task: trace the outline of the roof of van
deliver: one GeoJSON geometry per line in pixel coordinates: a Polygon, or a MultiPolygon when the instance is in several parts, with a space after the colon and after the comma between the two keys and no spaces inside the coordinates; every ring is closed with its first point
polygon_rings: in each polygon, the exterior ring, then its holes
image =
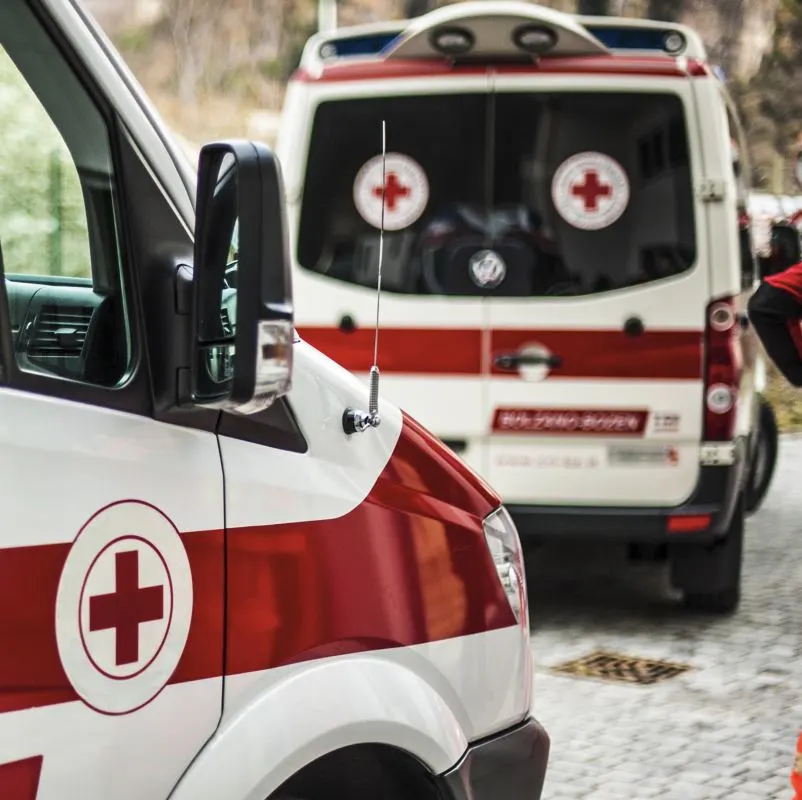
{"type": "Polygon", "coordinates": [[[448,5],[411,20],[398,20],[349,27],[315,35],[307,42],[295,80],[310,81],[345,81],[387,78],[482,73],[491,64],[497,72],[582,73],[691,77],[711,75],[703,42],[696,32],[684,25],[629,18],[572,15],[518,0],[469,0],[448,5]]]}

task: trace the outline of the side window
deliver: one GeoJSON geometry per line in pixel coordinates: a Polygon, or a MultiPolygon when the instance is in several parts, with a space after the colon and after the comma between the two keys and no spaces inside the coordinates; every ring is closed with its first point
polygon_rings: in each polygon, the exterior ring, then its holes
{"type": "Polygon", "coordinates": [[[131,338],[126,310],[109,131],[102,115],[62,54],[23,1],[9,0],[0,13],[0,248],[16,365],[20,375],[36,374],[107,387],[118,386],[128,373],[132,358],[131,338]]]}
{"type": "Polygon", "coordinates": [[[726,109],[728,130],[731,149],[731,164],[737,192],[737,206],[742,289],[752,286],[756,272],[755,260],[756,255],[747,203],[749,188],[748,163],[744,140],[740,126],[729,103],[725,103],[726,109]]]}

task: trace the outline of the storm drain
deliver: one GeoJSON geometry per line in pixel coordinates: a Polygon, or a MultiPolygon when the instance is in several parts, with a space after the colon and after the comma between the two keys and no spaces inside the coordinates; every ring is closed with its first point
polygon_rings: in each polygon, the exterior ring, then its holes
{"type": "Polygon", "coordinates": [[[588,655],[551,668],[551,671],[560,674],[591,678],[614,682],[631,683],[642,685],[654,684],[674,677],[691,669],[689,665],[629,656],[601,651],[597,651],[588,655]]]}

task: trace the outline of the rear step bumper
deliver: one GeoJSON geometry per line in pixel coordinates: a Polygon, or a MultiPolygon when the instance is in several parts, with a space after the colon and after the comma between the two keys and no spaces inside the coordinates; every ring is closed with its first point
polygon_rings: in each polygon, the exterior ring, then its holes
{"type": "Polygon", "coordinates": [[[522,725],[471,745],[457,766],[439,778],[441,793],[451,800],[540,800],[546,773],[551,740],[543,727],[530,716],[522,725]]]}
{"type": "Polygon", "coordinates": [[[675,507],[623,507],[557,506],[505,504],[514,520],[522,540],[532,542],[538,539],[566,539],[572,537],[587,539],[607,538],[627,542],[662,543],[698,542],[713,541],[725,534],[731,520],[738,493],[744,487],[746,463],[745,448],[738,446],[733,464],[726,466],[701,466],[696,488],[686,503],[675,507]],[[700,524],[682,525],[683,521],[700,524]]]}

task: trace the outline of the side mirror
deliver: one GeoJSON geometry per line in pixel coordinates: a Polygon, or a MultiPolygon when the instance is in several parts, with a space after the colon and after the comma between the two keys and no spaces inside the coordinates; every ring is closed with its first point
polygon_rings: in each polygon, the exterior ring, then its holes
{"type": "Polygon", "coordinates": [[[261,411],[290,390],[294,328],[291,276],[283,182],[277,157],[264,145],[247,141],[233,140],[206,144],[201,150],[199,159],[193,280],[193,309],[192,400],[197,404],[249,413],[261,411]]]}

